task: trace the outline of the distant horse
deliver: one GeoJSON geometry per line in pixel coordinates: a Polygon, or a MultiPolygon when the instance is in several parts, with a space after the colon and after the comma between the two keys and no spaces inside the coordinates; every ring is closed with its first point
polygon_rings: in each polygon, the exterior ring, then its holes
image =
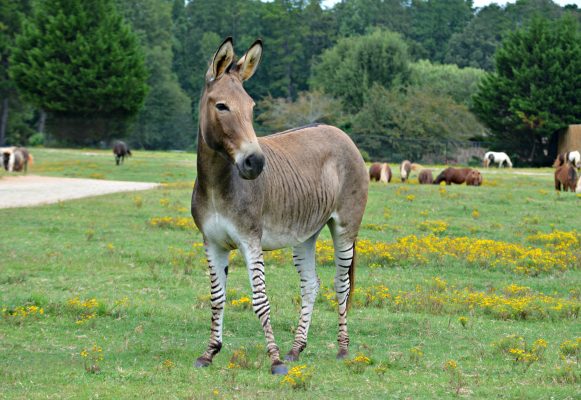
{"type": "Polygon", "coordinates": [[[412,165],[410,161],[409,160],[405,160],[401,163],[400,167],[400,171],[401,181],[404,182],[410,177],[410,174],[412,165]]]}
{"type": "Polygon", "coordinates": [[[2,166],[7,172],[9,169],[9,164],[10,158],[15,148],[16,147],[3,147],[5,148],[0,148],[0,160],[2,164],[2,166]]]}
{"type": "Polygon", "coordinates": [[[377,181],[385,183],[391,182],[392,177],[392,173],[391,169],[387,163],[373,163],[370,167],[369,171],[370,181],[377,181]]]}
{"type": "Polygon", "coordinates": [[[563,165],[567,162],[574,166],[576,168],[581,168],[581,152],[577,151],[568,152],[560,153],[555,160],[552,167],[558,167],[563,165]]]}
{"type": "Polygon", "coordinates": [[[569,189],[573,192],[580,192],[581,190],[579,186],[579,183],[578,178],[576,170],[573,166],[569,164],[565,164],[557,168],[554,174],[555,185],[555,189],[560,192],[562,188],[566,193],[569,189]]]}
{"type": "Polygon", "coordinates": [[[452,183],[457,184],[461,184],[465,182],[467,177],[472,170],[471,168],[463,168],[459,169],[457,168],[449,167],[440,173],[433,183],[435,184],[439,184],[444,180],[448,186],[452,183]]]}
{"type": "Polygon", "coordinates": [[[129,148],[125,142],[121,141],[116,141],[113,148],[113,152],[115,156],[116,165],[119,165],[123,163],[126,156],[132,156],[132,154],[129,148]]]}
{"type": "Polygon", "coordinates": [[[505,162],[510,168],[514,167],[509,157],[506,153],[502,152],[494,152],[490,151],[485,153],[483,160],[483,164],[487,169],[491,163],[497,163],[499,168],[502,168],[505,162]]]}
{"type": "Polygon", "coordinates": [[[2,155],[2,164],[5,170],[9,172],[18,172],[22,171],[27,172],[28,163],[32,164],[33,158],[26,148],[22,147],[9,147],[7,148],[2,148],[0,151],[2,155]]]}
{"type": "Polygon", "coordinates": [[[418,176],[418,180],[420,184],[432,184],[434,180],[433,178],[432,171],[429,169],[425,169],[421,170],[418,176]]]}
{"type": "Polygon", "coordinates": [[[472,170],[467,174],[465,182],[467,186],[481,186],[483,181],[483,179],[481,173],[477,170],[472,170]]]}

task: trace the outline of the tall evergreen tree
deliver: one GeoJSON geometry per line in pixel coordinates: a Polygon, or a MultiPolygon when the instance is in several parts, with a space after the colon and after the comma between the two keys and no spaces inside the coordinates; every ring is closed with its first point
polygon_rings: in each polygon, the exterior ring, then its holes
{"type": "Polygon", "coordinates": [[[146,64],[149,74],[148,84],[150,89],[143,106],[130,130],[130,142],[135,147],[162,149],[181,149],[193,146],[195,138],[195,127],[191,117],[191,100],[180,86],[176,75],[172,69],[174,42],[174,18],[180,10],[179,5],[167,0],[116,0],[126,19],[130,22],[142,45],[146,56],[146,64]]]}
{"type": "Polygon", "coordinates": [[[23,104],[17,94],[15,82],[9,75],[10,63],[9,59],[13,50],[15,38],[20,31],[21,21],[31,10],[30,2],[27,0],[20,1],[0,0],[0,102],[0,146],[5,145],[7,138],[12,143],[16,143],[23,144],[27,136],[34,132],[28,125],[25,120],[30,117],[31,112],[30,108],[23,104]]]}
{"type": "Polygon", "coordinates": [[[22,97],[35,106],[53,113],[53,133],[58,137],[77,143],[93,143],[100,140],[107,140],[109,135],[118,135],[123,126],[118,124],[138,112],[142,105],[147,91],[144,57],[135,35],[116,9],[112,0],[89,1],[79,0],[56,0],[49,2],[40,1],[35,3],[33,16],[25,23],[22,34],[18,35],[12,56],[10,74],[16,82],[22,97]]]}
{"type": "Polygon", "coordinates": [[[550,136],[556,131],[581,120],[581,35],[578,22],[570,16],[554,21],[536,17],[529,26],[511,33],[503,42],[496,54],[496,72],[487,76],[483,81],[477,94],[474,99],[474,112],[491,129],[495,139],[508,151],[516,153],[524,160],[535,163],[546,162],[547,148],[550,136]]]}

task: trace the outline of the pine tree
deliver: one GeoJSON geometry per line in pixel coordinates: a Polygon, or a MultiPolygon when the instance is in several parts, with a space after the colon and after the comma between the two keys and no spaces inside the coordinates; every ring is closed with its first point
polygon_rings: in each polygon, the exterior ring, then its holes
{"type": "Polygon", "coordinates": [[[141,109],[132,125],[128,139],[132,147],[154,149],[184,149],[194,145],[196,129],[191,117],[191,100],[180,86],[176,75],[172,69],[174,37],[174,22],[171,14],[179,11],[179,4],[173,4],[165,0],[116,0],[119,8],[138,36],[143,47],[146,57],[146,66],[149,73],[148,83],[150,90],[141,109]]]}
{"type": "Polygon", "coordinates": [[[142,106],[147,90],[147,74],[144,64],[144,57],[135,35],[116,10],[112,0],[87,1],[81,0],[55,0],[50,2],[36,1],[33,16],[24,24],[23,31],[16,39],[16,45],[12,54],[10,74],[15,81],[23,98],[37,107],[49,112],[62,123],[55,125],[55,135],[65,137],[77,143],[107,139],[103,136],[112,130],[107,121],[115,118],[124,119],[135,114],[142,106]],[[101,123],[93,123],[94,119],[99,119],[101,123]]]}
{"type": "Polygon", "coordinates": [[[536,17],[528,27],[516,31],[508,36],[496,54],[496,72],[488,76],[484,79],[474,100],[474,111],[483,122],[490,127],[494,137],[505,150],[512,151],[528,162],[543,163],[550,137],[556,131],[581,120],[581,39],[578,22],[570,15],[559,20],[553,21],[536,17]]]}

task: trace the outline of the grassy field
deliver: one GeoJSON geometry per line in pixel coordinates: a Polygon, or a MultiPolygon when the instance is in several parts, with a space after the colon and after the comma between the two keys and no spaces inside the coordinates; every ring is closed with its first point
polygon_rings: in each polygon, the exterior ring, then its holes
{"type": "MultiPolygon", "coordinates": [[[[191,191],[195,177],[195,155],[183,153],[136,152],[122,167],[116,167],[111,152],[37,149],[31,174],[158,182],[164,183],[159,190],[109,195],[39,207],[0,210],[0,399],[136,398],[191,399],[317,398],[412,399],[436,398],[571,399],[581,397],[579,355],[581,331],[578,316],[581,303],[580,197],[570,193],[554,193],[551,169],[485,170],[483,187],[417,185],[413,180],[410,184],[370,185],[370,196],[360,235],[356,292],[349,318],[352,357],[346,362],[335,361],[337,321],[331,284],[334,273],[328,231],[322,233],[318,250],[318,272],[323,286],[313,316],[308,346],[287,379],[270,375],[262,330],[247,300],[251,296],[247,275],[239,254],[232,257],[223,349],[209,369],[195,369],[193,363],[206,347],[210,327],[209,281],[198,231],[193,227],[189,213],[191,191]]],[[[275,336],[283,354],[290,349],[299,311],[299,281],[288,250],[268,253],[266,274],[275,336]]]]}

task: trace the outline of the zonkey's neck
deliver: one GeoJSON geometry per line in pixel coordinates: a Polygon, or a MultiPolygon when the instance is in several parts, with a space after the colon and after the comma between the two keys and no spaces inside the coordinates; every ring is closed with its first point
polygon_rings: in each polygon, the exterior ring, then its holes
{"type": "Polygon", "coordinates": [[[201,132],[201,128],[199,128],[198,134],[197,157],[197,176],[198,184],[205,190],[222,186],[226,186],[237,173],[236,167],[215,150],[211,149],[205,141],[201,132]]]}

